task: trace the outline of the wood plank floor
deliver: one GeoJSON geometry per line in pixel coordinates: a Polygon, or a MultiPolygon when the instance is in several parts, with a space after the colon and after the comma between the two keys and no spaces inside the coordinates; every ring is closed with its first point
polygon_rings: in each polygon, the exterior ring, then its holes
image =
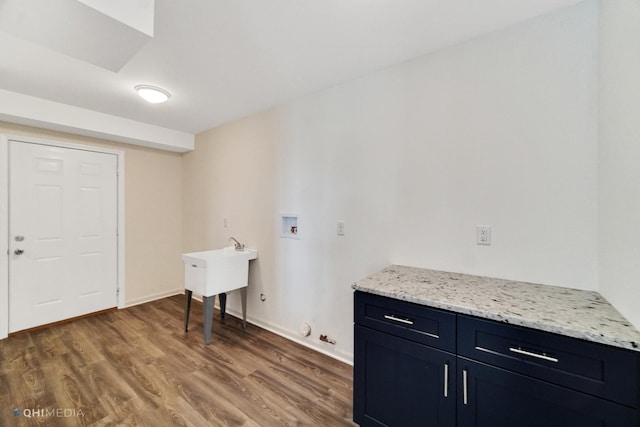
{"type": "Polygon", "coordinates": [[[76,426],[80,425],[119,426],[352,426],[352,367],[252,325],[243,330],[239,320],[229,315],[222,324],[216,311],[212,341],[208,347],[203,344],[202,326],[202,305],[193,301],[189,333],[183,333],[184,296],[177,296],[10,337],[0,342],[0,426],[76,426]],[[21,416],[14,415],[15,408],[21,410],[21,416]]]}

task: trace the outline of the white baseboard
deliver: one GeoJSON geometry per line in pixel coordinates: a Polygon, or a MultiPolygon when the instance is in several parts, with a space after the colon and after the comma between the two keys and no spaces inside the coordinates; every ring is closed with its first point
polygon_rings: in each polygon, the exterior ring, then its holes
{"type": "Polygon", "coordinates": [[[160,292],[155,294],[148,295],[143,297],[127,301],[124,308],[126,308],[145,303],[153,301],[180,294],[184,294],[184,288],[178,288],[173,290],[160,292]]]}
{"type": "MultiPolygon", "coordinates": [[[[247,316],[247,322],[294,342],[321,353],[347,364],[353,366],[353,354],[349,354],[334,352],[330,351],[318,344],[310,342],[297,334],[296,332],[283,329],[268,322],[265,322],[258,319],[247,316]]],[[[234,310],[227,309],[227,313],[236,317],[242,319],[242,313],[234,310]]]]}

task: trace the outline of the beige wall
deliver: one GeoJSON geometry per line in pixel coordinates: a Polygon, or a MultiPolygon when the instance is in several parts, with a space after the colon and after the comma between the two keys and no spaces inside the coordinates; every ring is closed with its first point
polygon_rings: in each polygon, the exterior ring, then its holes
{"type": "MultiPolygon", "coordinates": [[[[251,269],[248,297],[248,318],[293,339],[348,360],[353,353],[353,282],[393,263],[592,290],[597,289],[597,8],[594,2],[585,3],[323,90],[197,135],[195,151],[184,156],[184,249],[193,250],[221,247],[230,234],[259,250],[259,259],[251,269]],[[279,238],[279,214],[300,213],[299,240],[279,238]],[[493,245],[476,245],[476,224],[493,226],[493,245]],[[297,332],[304,321],[314,330],[305,339],[297,332]],[[337,341],[334,346],[319,341],[320,333],[337,341]],[[337,220],[345,223],[345,236],[337,236],[337,220]],[[230,228],[223,228],[225,216],[231,219],[230,228]]],[[[230,295],[229,310],[239,310],[237,296],[230,295]]]]}
{"type": "Polygon", "coordinates": [[[103,140],[0,122],[0,133],[116,149],[125,152],[125,257],[126,305],[134,304],[183,290],[183,269],[180,257],[182,241],[182,159],[180,154],[122,144],[103,140]]]}
{"type": "MultiPolygon", "coordinates": [[[[274,319],[273,312],[284,311],[291,312],[287,296],[277,293],[282,292],[271,285],[278,281],[276,263],[287,258],[278,252],[275,224],[276,201],[274,172],[279,154],[273,143],[279,136],[276,118],[271,112],[264,112],[241,121],[204,132],[196,137],[196,150],[183,156],[183,195],[184,199],[183,212],[184,251],[188,252],[219,248],[231,245],[228,239],[232,235],[248,247],[259,249],[259,258],[251,264],[248,295],[248,318],[265,326],[274,326],[264,323],[265,319],[274,319]],[[267,294],[267,301],[263,303],[259,300],[261,292],[267,294]],[[224,227],[224,218],[228,219],[227,228],[224,227]]],[[[237,310],[239,306],[238,292],[229,293],[229,311],[237,310]]]]}

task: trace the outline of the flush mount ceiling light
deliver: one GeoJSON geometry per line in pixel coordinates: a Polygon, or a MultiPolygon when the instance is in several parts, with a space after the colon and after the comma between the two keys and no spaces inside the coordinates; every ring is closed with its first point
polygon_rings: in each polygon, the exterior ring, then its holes
{"type": "Polygon", "coordinates": [[[167,102],[166,101],[170,98],[171,94],[167,91],[161,88],[156,87],[148,85],[138,85],[134,88],[140,96],[145,100],[150,103],[154,103],[154,104],[167,102]]]}

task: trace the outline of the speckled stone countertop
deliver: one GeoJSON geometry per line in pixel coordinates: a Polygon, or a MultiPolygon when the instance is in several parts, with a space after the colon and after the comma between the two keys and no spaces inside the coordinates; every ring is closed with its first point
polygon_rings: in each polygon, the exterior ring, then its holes
{"type": "Polygon", "coordinates": [[[597,292],[565,288],[417,268],[393,265],[353,284],[354,289],[423,305],[559,334],[640,352],[640,332],[633,326],[597,292]]]}

